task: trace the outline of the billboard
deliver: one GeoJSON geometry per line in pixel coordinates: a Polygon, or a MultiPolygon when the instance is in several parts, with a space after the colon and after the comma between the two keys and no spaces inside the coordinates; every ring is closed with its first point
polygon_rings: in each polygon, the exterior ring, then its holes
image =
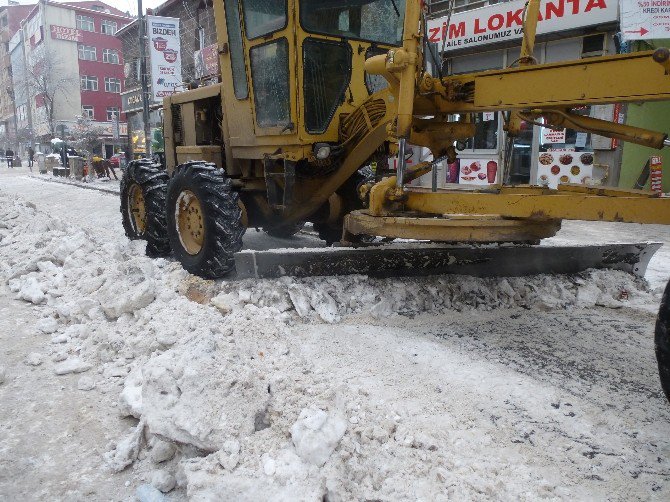
{"type": "MultiPolygon", "coordinates": [[[[450,26],[446,26],[447,17],[428,20],[428,33],[429,41],[437,44],[441,49],[443,41],[445,50],[456,50],[481,45],[523,38],[523,16],[525,0],[514,0],[451,15],[450,26]]],[[[537,35],[618,21],[618,7],[617,0],[542,0],[540,8],[537,35]]]]}
{"type": "Polygon", "coordinates": [[[621,18],[621,31],[625,40],[634,40],[662,39],[670,37],[670,1],[666,0],[620,0],[621,18]]]}
{"type": "Polygon", "coordinates": [[[181,55],[179,19],[153,16],[147,16],[147,35],[149,43],[152,83],[152,92],[154,101],[162,102],[163,98],[173,95],[182,90],[181,55]]]}

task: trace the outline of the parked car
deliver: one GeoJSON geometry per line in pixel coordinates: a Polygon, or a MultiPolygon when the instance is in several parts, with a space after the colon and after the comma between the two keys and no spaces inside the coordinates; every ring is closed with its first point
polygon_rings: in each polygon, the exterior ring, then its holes
{"type": "Polygon", "coordinates": [[[119,153],[115,154],[108,159],[109,161],[115,169],[123,167],[125,164],[125,153],[121,152],[123,153],[119,153]]]}

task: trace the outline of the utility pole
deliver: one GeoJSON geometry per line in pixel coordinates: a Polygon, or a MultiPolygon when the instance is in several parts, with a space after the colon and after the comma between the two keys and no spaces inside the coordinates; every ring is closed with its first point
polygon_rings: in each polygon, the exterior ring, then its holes
{"type": "Polygon", "coordinates": [[[142,0],[138,0],[138,15],[140,42],[140,68],[143,106],[143,115],[145,142],[145,157],[151,158],[151,135],[150,112],[149,104],[150,100],[148,80],[146,54],[147,42],[148,38],[146,32],[146,18],[143,11],[142,0]]]}

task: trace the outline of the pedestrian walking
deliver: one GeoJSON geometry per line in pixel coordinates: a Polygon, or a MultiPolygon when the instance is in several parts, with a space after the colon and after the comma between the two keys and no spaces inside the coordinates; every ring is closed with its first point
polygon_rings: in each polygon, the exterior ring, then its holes
{"type": "Polygon", "coordinates": [[[28,151],[28,157],[29,167],[32,169],[34,162],[34,155],[35,153],[33,148],[29,146],[28,151]]]}
{"type": "Polygon", "coordinates": [[[113,164],[107,159],[106,159],[102,161],[103,167],[107,176],[111,181],[110,170],[116,180],[118,180],[118,178],[115,172],[113,164]]]}
{"type": "Polygon", "coordinates": [[[14,153],[11,149],[7,149],[5,152],[6,161],[7,161],[8,168],[13,168],[14,154],[14,153]]]}

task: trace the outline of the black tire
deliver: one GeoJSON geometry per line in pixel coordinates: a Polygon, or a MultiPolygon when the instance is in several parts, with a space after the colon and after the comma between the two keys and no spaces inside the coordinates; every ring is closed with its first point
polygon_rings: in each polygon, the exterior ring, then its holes
{"type": "MultiPolygon", "coordinates": [[[[336,192],[342,197],[346,213],[356,210],[365,208],[363,204],[358,195],[358,189],[361,184],[370,180],[370,174],[364,169],[360,169],[349,178],[336,192]]],[[[344,219],[340,219],[339,221],[331,223],[314,223],[314,229],[318,234],[320,239],[325,241],[328,246],[341,241],[343,232],[344,219]]]]}
{"type": "Polygon", "coordinates": [[[340,242],[342,238],[343,228],[343,223],[336,225],[332,225],[325,223],[315,223],[313,226],[315,231],[317,232],[320,239],[326,242],[327,246],[330,246],[336,242],[340,242]]]}
{"type": "Polygon", "coordinates": [[[300,223],[295,223],[288,226],[278,227],[263,227],[263,231],[272,237],[284,239],[289,239],[302,230],[304,226],[304,222],[298,222],[300,223]]]}
{"type": "Polygon", "coordinates": [[[662,298],[655,328],[655,348],[661,385],[667,399],[670,401],[670,283],[669,281],[662,298]]]}
{"type": "Polygon", "coordinates": [[[168,186],[167,203],[168,236],[175,256],[189,273],[208,279],[214,279],[222,277],[235,269],[234,254],[242,248],[242,238],[246,230],[242,223],[242,211],[240,206],[238,193],[232,190],[230,181],[222,169],[217,168],[215,164],[200,162],[191,162],[178,167],[168,186]],[[202,209],[203,231],[203,243],[197,254],[190,254],[182,242],[178,228],[176,214],[179,197],[186,190],[192,192],[198,200],[202,209]]]}
{"type": "Polygon", "coordinates": [[[143,239],[147,241],[146,254],[153,257],[166,255],[170,253],[170,247],[167,235],[167,225],[165,213],[167,189],[169,178],[167,173],[148,159],[143,159],[130,162],[127,167],[120,183],[120,188],[122,223],[126,236],[132,240],[143,239]],[[133,185],[139,185],[144,201],[146,220],[144,232],[137,229],[131,217],[129,202],[129,191],[133,185]]]}

